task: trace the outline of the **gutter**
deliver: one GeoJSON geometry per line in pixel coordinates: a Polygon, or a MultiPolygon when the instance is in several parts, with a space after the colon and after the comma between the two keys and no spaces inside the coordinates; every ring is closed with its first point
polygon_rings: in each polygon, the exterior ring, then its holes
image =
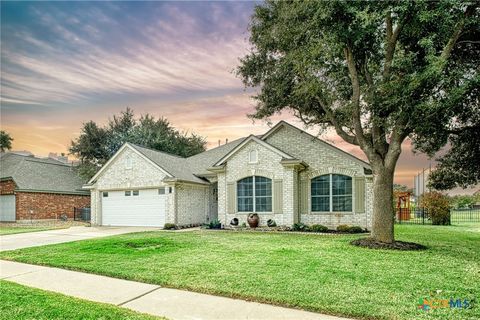
{"type": "Polygon", "coordinates": [[[89,192],[85,191],[62,191],[46,190],[26,189],[16,189],[13,191],[17,192],[36,193],[45,193],[56,194],[75,195],[82,195],[89,196],[90,194],[89,192]]]}

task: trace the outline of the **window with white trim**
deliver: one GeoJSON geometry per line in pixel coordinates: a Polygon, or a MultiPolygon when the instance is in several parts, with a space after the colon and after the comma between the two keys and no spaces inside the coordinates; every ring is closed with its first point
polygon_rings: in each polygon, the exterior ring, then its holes
{"type": "Polygon", "coordinates": [[[139,196],[139,190],[133,190],[132,192],[133,196],[139,196]]]}
{"type": "Polygon", "coordinates": [[[165,187],[162,187],[158,189],[158,193],[159,195],[163,195],[167,192],[165,192],[165,187]]]}
{"type": "Polygon", "coordinates": [[[131,191],[125,191],[125,196],[131,196],[131,191]]]}
{"type": "Polygon", "coordinates": [[[109,196],[108,192],[102,192],[102,196],[104,197],[108,197],[109,196]]]}
{"type": "Polygon", "coordinates": [[[314,212],[352,212],[352,178],[348,176],[337,174],[327,174],[311,179],[311,210],[314,212]]]}
{"type": "Polygon", "coordinates": [[[272,182],[269,178],[258,176],[250,176],[242,179],[237,182],[237,208],[238,212],[272,212],[272,182]]]}

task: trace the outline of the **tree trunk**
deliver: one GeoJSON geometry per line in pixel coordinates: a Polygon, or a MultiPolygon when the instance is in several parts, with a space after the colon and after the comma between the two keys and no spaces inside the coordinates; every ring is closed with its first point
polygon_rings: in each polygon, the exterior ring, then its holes
{"type": "Polygon", "coordinates": [[[393,200],[393,183],[394,169],[387,168],[382,165],[378,165],[379,169],[373,166],[373,211],[372,232],[371,234],[373,239],[380,242],[391,243],[394,241],[394,223],[393,200]]]}

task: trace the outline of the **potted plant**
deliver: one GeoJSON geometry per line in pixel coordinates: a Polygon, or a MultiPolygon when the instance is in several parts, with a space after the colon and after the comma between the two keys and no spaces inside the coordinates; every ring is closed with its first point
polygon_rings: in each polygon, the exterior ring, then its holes
{"type": "Polygon", "coordinates": [[[258,227],[259,223],[259,218],[258,214],[254,213],[250,213],[247,218],[247,221],[249,225],[251,228],[255,228],[258,227]]]}

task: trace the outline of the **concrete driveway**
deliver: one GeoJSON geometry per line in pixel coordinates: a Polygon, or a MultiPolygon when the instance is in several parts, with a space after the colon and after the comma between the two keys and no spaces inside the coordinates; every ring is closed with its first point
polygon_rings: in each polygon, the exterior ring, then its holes
{"type": "Polygon", "coordinates": [[[0,251],[4,251],[45,245],[75,241],[109,236],[135,232],[161,230],[160,228],[138,227],[88,227],[81,226],[77,227],[71,227],[67,229],[61,229],[44,231],[27,233],[23,233],[8,235],[0,236],[0,251]]]}

